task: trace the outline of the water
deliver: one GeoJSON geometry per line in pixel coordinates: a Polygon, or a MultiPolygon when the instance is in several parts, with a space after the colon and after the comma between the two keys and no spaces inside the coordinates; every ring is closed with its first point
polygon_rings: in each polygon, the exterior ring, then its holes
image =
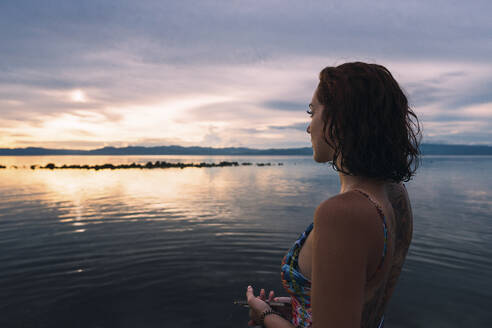
{"type": "MultiPolygon", "coordinates": [[[[339,192],[338,176],[329,165],[314,163],[311,157],[167,156],[93,156],[52,156],[48,157],[0,157],[0,163],[9,167],[0,171],[0,327],[247,327],[248,310],[232,304],[232,299],[243,299],[248,284],[282,294],[280,279],[280,265],[283,255],[302,231],[311,223],[316,205],[339,192]],[[158,161],[179,161],[188,163],[229,161],[283,163],[283,166],[241,166],[237,167],[104,170],[29,170],[31,164],[101,164],[158,161]]],[[[385,317],[386,327],[488,327],[492,318],[492,207],[490,179],[492,156],[427,156],[415,179],[406,184],[413,205],[414,219],[414,236],[404,268],[385,317]]]]}

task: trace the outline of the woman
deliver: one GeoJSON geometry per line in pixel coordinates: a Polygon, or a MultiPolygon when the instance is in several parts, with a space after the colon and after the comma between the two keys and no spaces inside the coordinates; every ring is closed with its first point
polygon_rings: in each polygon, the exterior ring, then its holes
{"type": "Polygon", "coordinates": [[[274,312],[267,302],[264,288],[256,298],[252,287],[248,286],[246,295],[250,310],[250,325],[261,324],[268,328],[297,327],[330,328],[384,327],[384,313],[399,277],[412,237],[412,213],[408,195],[402,181],[409,181],[419,164],[419,145],[421,137],[418,119],[409,106],[406,97],[389,71],[381,65],[353,62],[333,67],[326,67],[319,74],[319,84],[313,95],[309,113],[312,119],[306,131],[311,135],[314,160],[319,163],[330,162],[339,175],[341,186],[340,193],[324,201],[316,208],[313,221],[301,235],[284,257],[281,269],[282,284],[291,297],[276,298],[272,290],[269,295],[269,301],[289,301],[291,306],[290,314],[274,312]]]}

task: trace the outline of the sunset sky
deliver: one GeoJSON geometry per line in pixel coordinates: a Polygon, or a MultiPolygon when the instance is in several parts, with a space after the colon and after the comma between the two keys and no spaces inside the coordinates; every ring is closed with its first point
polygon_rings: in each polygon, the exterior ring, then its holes
{"type": "Polygon", "coordinates": [[[492,1],[487,1],[136,1],[44,1],[1,0],[0,8],[0,148],[29,147],[92,149],[107,146],[139,145],[144,146],[170,145],[224,147],[280,148],[312,146],[306,129],[310,119],[306,112],[322,68],[356,60],[381,64],[389,69],[405,91],[424,128],[424,141],[455,144],[492,144],[492,1]]]}

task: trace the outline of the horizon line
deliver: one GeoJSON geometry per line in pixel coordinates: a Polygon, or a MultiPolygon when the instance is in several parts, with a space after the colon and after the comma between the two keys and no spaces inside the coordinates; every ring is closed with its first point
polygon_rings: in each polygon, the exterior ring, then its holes
{"type": "MultiPolygon", "coordinates": [[[[0,147],[0,149],[5,150],[35,149],[58,150],[85,151],[91,151],[109,148],[119,149],[136,147],[145,148],[170,147],[193,148],[206,148],[217,149],[238,148],[256,150],[274,150],[278,149],[285,150],[293,149],[312,148],[312,146],[298,147],[271,148],[253,148],[245,146],[227,146],[223,147],[205,146],[192,146],[170,145],[147,146],[141,145],[128,145],[126,146],[103,146],[98,148],[88,149],[61,148],[50,148],[29,146],[27,147],[5,148],[0,147]]],[[[492,145],[488,144],[458,144],[438,143],[434,143],[431,142],[427,143],[422,143],[418,146],[426,145],[449,146],[481,147],[492,147],[492,145]]]]}

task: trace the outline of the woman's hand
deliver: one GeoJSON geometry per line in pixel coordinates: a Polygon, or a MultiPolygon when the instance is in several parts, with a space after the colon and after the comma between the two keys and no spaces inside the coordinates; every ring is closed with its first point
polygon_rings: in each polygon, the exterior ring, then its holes
{"type": "Polygon", "coordinates": [[[291,321],[292,316],[291,297],[274,297],[274,292],[272,291],[271,290],[269,299],[271,302],[271,298],[273,298],[273,302],[285,303],[284,304],[284,306],[271,306],[274,310],[280,313],[286,320],[291,321]]]}
{"type": "MultiPolygon", "coordinates": [[[[260,290],[260,295],[255,297],[251,286],[248,287],[246,294],[248,304],[250,308],[249,312],[250,320],[247,325],[250,326],[259,325],[261,315],[265,310],[272,309],[278,312],[285,318],[290,321],[291,315],[291,307],[289,306],[277,307],[277,306],[270,307],[270,305],[266,303],[265,290],[263,289],[260,290]]],[[[289,303],[290,306],[291,297],[275,297],[274,292],[270,290],[268,301],[271,302],[276,302],[289,303]]]]}
{"type": "Polygon", "coordinates": [[[248,286],[246,294],[248,304],[250,308],[249,311],[250,321],[248,322],[248,326],[252,326],[259,325],[260,321],[261,315],[265,310],[268,310],[272,308],[265,302],[265,290],[261,288],[260,296],[254,296],[253,290],[252,286],[248,286]]]}

